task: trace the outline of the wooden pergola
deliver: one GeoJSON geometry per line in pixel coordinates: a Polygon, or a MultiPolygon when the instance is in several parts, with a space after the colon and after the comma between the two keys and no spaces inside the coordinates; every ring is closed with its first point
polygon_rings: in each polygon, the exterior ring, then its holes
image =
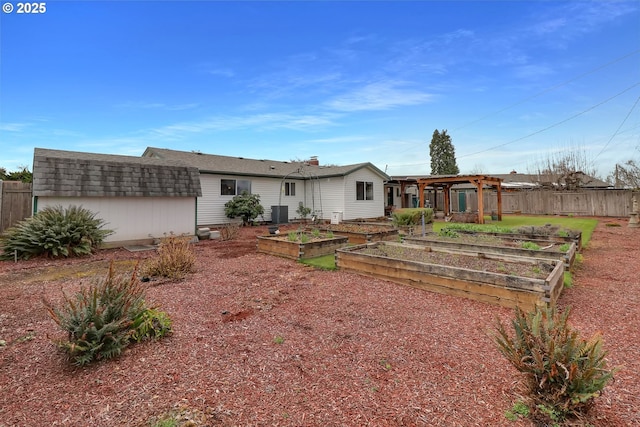
{"type": "Polygon", "coordinates": [[[501,185],[502,179],[494,177],[482,175],[456,175],[454,176],[434,176],[427,178],[418,178],[416,182],[418,186],[420,199],[419,206],[424,208],[424,191],[426,187],[432,187],[437,195],[438,188],[442,188],[444,195],[444,209],[445,215],[450,215],[450,190],[453,185],[470,183],[476,186],[478,203],[478,223],[484,224],[484,210],[483,189],[486,187],[496,188],[497,192],[497,210],[498,220],[502,220],[502,208],[501,185]]]}

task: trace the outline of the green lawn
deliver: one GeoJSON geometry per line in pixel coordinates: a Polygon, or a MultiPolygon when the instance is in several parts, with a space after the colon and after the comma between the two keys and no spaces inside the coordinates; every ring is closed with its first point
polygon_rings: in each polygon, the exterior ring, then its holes
{"type": "Polygon", "coordinates": [[[335,259],[335,254],[330,254],[314,258],[303,259],[299,261],[300,263],[312,266],[320,269],[327,270],[336,270],[335,259]]]}
{"type": "MultiPolygon", "coordinates": [[[[485,217],[486,224],[483,226],[489,228],[497,226],[502,227],[517,228],[523,226],[543,226],[547,224],[557,225],[563,228],[582,231],[582,242],[583,246],[587,245],[598,222],[597,220],[578,217],[541,216],[506,215],[502,215],[502,221],[492,221],[489,216],[485,217]]],[[[433,230],[438,231],[449,223],[437,221],[433,225],[433,230]]],[[[481,224],[477,226],[483,227],[481,224]]]]}

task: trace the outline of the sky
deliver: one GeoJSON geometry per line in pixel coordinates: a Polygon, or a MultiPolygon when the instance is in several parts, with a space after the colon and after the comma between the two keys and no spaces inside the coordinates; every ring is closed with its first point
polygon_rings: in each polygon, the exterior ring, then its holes
{"type": "Polygon", "coordinates": [[[640,158],[640,2],[634,1],[114,1],[45,1],[36,13],[20,13],[18,1],[2,0],[0,19],[0,166],[10,171],[32,166],[34,147],[86,152],[140,156],[148,146],[247,158],[292,161],[318,156],[321,165],[343,165],[370,162],[391,176],[426,175],[431,173],[429,147],[434,130],[448,130],[461,174],[533,173],[549,160],[568,153],[578,154],[601,178],[612,172],[615,164],[640,158]]]}

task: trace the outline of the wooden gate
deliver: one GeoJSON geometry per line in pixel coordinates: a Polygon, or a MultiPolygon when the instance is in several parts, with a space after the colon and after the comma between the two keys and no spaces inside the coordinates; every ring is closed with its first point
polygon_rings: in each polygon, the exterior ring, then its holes
{"type": "Polygon", "coordinates": [[[0,181],[0,234],[20,221],[32,215],[32,184],[15,181],[0,181]]]}

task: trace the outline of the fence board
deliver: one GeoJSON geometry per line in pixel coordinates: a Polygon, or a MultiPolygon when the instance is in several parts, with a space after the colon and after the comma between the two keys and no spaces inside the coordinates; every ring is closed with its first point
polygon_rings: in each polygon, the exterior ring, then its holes
{"type": "Polygon", "coordinates": [[[20,221],[31,216],[32,212],[32,184],[15,181],[0,181],[0,234],[20,221]]]}

